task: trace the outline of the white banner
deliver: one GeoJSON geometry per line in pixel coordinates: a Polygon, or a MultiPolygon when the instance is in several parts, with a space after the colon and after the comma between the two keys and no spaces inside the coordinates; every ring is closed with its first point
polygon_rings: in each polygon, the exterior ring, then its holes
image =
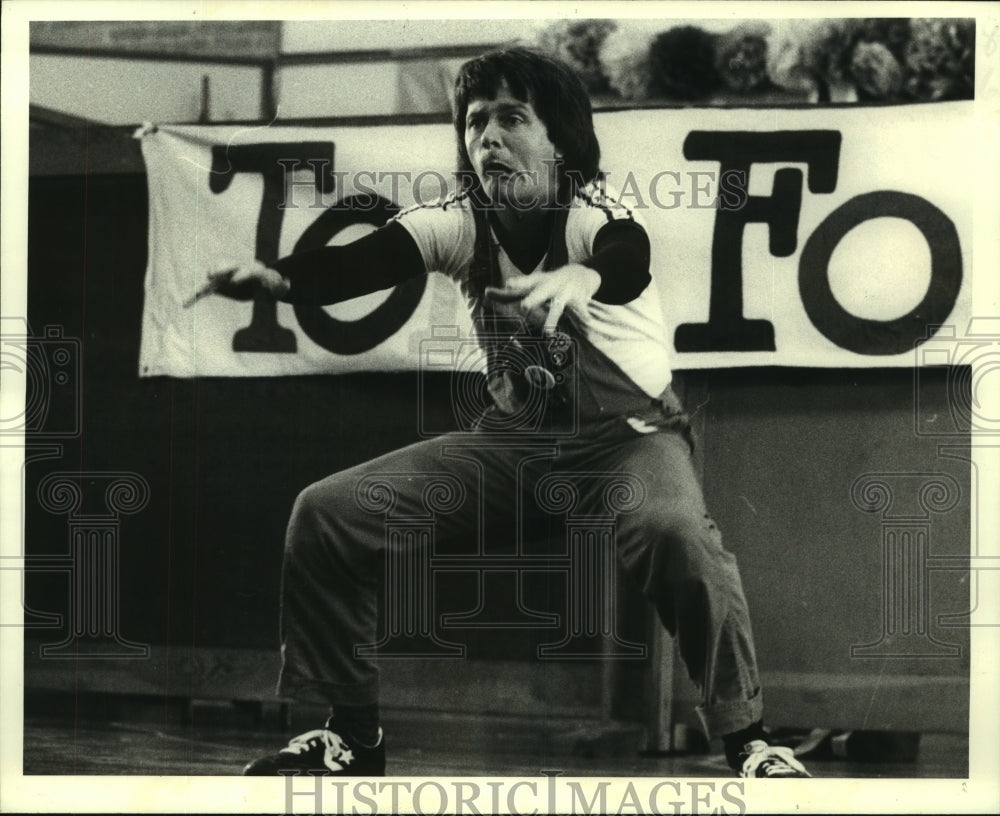
{"type": "MultiPolygon", "coordinates": [[[[652,271],[659,285],[675,369],[777,365],[837,367],[910,366],[918,359],[913,350],[944,324],[966,326],[971,315],[974,160],[973,102],[914,106],[785,109],[631,110],[596,115],[608,186],[645,221],[653,246],[652,271]]],[[[181,306],[220,263],[258,258],[266,262],[300,249],[354,240],[397,208],[434,200],[454,185],[455,134],[450,124],[315,128],[198,126],[147,128],[141,138],[150,187],[149,251],[140,366],[141,376],[275,375],[417,368],[420,343],[438,326],[470,331],[466,306],[453,283],[439,275],[336,306],[308,308],[266,302],[240,303],[210,296],[189,309],[181,306]]]]}

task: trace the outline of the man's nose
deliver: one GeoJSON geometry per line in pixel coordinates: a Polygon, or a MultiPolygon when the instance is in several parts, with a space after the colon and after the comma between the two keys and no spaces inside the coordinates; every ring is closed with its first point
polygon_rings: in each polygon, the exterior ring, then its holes
{"type": "Polygon", "coordinates": [[[491,146],[500,144],[500,130],[493,118],[490,118],[486,123],[483,129],[481,140],[482,145],[487,148],[491,146]]]}

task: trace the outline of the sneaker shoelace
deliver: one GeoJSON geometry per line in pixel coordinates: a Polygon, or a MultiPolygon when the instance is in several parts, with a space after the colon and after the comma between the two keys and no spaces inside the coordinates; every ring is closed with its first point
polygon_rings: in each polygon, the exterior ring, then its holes
{"type": "Polygon", "coordinates": [[[294,737],[281,752],[298,755],[312,750],[322,745],[324,749],[323,761],[325,766],[331,770],[339,771],[355,759],[349,745],[338,734],[327,729],[317,729],[294,737]]]}
{"type": "Polygon", "coordinates": [[[741,772],[741,777],[752,778],[808,777],[809,775],[802,763],[795,759],[791,748],[781,746],[771,746],[762,741],[753,741],[746,746],[745,752],[747,756],[741,772]]]}

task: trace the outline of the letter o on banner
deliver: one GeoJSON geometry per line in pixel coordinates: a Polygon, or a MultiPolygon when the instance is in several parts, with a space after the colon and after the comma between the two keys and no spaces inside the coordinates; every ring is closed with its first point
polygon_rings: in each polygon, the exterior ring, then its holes
{"type": "Polygon", "coordinates": [[[840,347],[863,355],[894,355],[909,351],[929,338],[928,326],[943,324],[957,301],[963,277],[961,249],[956,229],[952,221],[939,209],[922,197],[895,191],[878,191],[856,196],[839,207],[823,220],[806,242],[799,261],[799,288],[804,308],[815,327],[826,337],[840,347]],[[831,290],[828,265],[835,248],[848,232],[865,221],[881,217],[895,217],[909,221],[921,232],[930,249],[931,269],[930,282],[922,301],[907,314],[889,321],[865,319],[849,313],[836,299],[831,290]]]}
{"type": "MultiPolygon", "coordinates": [[[[307,336],[326,350],[339,355],[353,355],[369,351],[392,336],[410,319],[420,302],[426,288],[426,276],[421,276],[395,287],[386,300],[365,317],[352,321],[344,321],[334,318],[318,305],[296,304],[294,310],[298,323],[307,336]]],[[[294,253],[323,247],[335,235],[349,226],[360,224],[382,225],[400,210],[399,206],[380,196],[351,196],[323,212],[301,235],[294,248],[294,253]]]]}

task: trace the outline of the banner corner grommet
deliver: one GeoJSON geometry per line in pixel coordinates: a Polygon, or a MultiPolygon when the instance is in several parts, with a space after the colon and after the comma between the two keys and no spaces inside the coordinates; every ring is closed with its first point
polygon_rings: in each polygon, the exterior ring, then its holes
{"type": "Polygon", "coordinates": [[[132,133],[132,138],[136,139],[140,139],[158,132],[158,126],[151,122],[144,122],[132,133]]]}

